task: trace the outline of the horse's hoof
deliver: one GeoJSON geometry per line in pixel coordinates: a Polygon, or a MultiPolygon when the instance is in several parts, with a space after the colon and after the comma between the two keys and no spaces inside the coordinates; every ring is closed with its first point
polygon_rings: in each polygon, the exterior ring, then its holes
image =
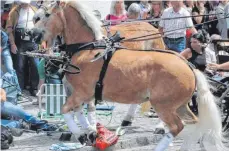
{"type": "Polygon", "coordinates": [[[165,130],[162,128],[156,128],[154,132],[154,134],[165,134],[165,130]]]}
{"type": "Polygon", "coordinates": [[[86,134],[82,134],[82,135],[79,136],[81,137],[78,137],[79,142],[83,145],[85,145],[87,142],[88,141],[87,136],[86,134]]]}
{"type": "Polygon", "coordinates": [[[126,126],[131,126],[132,124],[132,122],[124,120],[123,120],[121,124],[121,126],[125,127],[126,126]]]}
{"type": "Polygon", "coordinates": [[[97,133],[95,131],[91,131],[90,133],[89,131],[89,135],[88,133],[87,138],[90,144],[94,144],[96,140],[97,136],[97,133]]]}

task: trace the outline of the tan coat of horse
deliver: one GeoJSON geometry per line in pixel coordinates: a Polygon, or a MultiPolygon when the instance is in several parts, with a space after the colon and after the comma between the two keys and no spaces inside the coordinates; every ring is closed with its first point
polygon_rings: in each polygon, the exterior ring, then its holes
{"type": "MultiPolygon", "coordinates": [[[[164,137],[155,149],[157,151],[162,151],[166,149],[171,141],[183,130],[184,126],[182,120],[188,124],[193,123],[192,135],[185,144],[182,149],[188,149],[189,144],[193,141],[197,141],[202,135],[207,136],[202,139],[205,149],[210,150],[213,146],[215,150],[226,150],[222,142],[221,123],[221,118],[215,102],[213,96],[210,91],[204,75],[197,70],[192,70],[187,64],[178,54],[174,54],[151,51],[135,51],[122,49],[115,52],[109,64],[107,72],[104,80],[103,97],[104,99],[121,103],[132,104],[142,103],[149,100],[159,116],[169,127],[170,133],[164,137]],[[197,123],[197,117],[188,109],[187,105],[197,85],[198,92],[199,114],[199,122],[197,123]],[[205,145],[205,140],[209,143],[208,145],[205,145]],[[207,139],[212,138],[210,142],[207,139]]],[[[62,3],[61,6],[55,5],[55,9],[59,9],[57,12],[45,17],[38,21],[33,30],[39,30],[43,32],[36,32],[41,35],[46,42],[51,40],[59,34],[63,33],[66,44],[90,42],[101,39],[102,37],[100,26],[97,20],[85,10],[84,6],[78,2],[72,2],[62,3]]],[[[72,63],[80,67],[82,71],[79,75],[66,75],[67,80],[75,90],[69,98],[63,108],[63,112],[66,113],[85,102],[89,102],[94,96],[94,89],[104,60],[99,60],[95,62],[90,62],[98,52],[104,50],[85,50],[72,55],[72,63]]]]}

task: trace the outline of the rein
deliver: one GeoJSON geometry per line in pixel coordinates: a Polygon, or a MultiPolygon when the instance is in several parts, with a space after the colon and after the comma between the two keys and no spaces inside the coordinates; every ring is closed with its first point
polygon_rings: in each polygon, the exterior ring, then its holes
{"type": "MultiPolygon", "coordinates": [[[[150,34],[142,36],[135,37],[127,39],[122,40],[122,42],[130,42],[143,41],[155,39],[161,38],[165,37],[165,35],[161,36],[148,38],[144,38],[144,37],[148,37],[157,35],[161,35],[162,33],[158,32],[159,33],[150,34]],[[142,39],[143,38],[145,39],[142,39]]],[[[206,24],[210,24],[209,23],[223,19],[229,18],[229,16],[226,17],[217,19],[216,19],[209,21],[194,25],[194,27],[206,24]]],[[[168,33],[173,34],[172,32],[177,31],[183,29],[189,29],[186,27],[182,28],[181,28],[168,31],[164,32],[164,33],[168,33]]]]}
{"type": "Polygon", "coordinates": [[[204,16],[214,16],[219,15],[224,13],[218,13],[216,14],[212,14],[196,15],[184,16],[180,17],[166,18],[161,18],[145,19],[130,19],[123,21],[119,21],[117,24],[116,22],[118,21],[113,20],[107,20],[103,21],[105,22],[103,26],[102,27],[106,26],[110,26],[111,24],[115,22],[117,26],[118,25],[123,24],[127,24],[137,22],[158,22],[162,20],[171,20],[185,18],[201,17],[204,16]]]}

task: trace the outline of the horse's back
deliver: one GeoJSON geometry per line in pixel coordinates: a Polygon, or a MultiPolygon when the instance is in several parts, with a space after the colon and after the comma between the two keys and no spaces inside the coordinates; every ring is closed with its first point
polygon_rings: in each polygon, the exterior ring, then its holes
{"type": "MultiPolygon", "coordinates": [[[[144,22],[134,22],[130,23],[121,24],[113,26],[110,27],[110,31],[112,35],[119,31],[121,35],[121,37],[125,37],[126,39],[131,38],[138,37],[151,34],[158,33],[158,29],[157,29],[148,23],[144,22]]],[[[165,49],[165,46],[162,38],[158,38],[150,40],[145,40],[133,42],[126,42],[122,43],[122,45],[128,48],[143,50],[150,49],[150,48],[165,49]]],[[[147,38],[152,38],[160,36],[161,35],[155,35],[146,37],[147,38]]],[[[107,33],[104,29],[104,34],[106,35],[107,33]]]]}

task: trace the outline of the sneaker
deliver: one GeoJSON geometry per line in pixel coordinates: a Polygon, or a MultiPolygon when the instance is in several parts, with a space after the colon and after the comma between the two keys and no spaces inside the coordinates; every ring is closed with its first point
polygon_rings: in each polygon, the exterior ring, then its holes
{"type": "Polygon", "coordinates": [[[22,102],[23,101],[23,97],[22,94],[18,94],[17,96],[18,102],[22,102]]]}
{"type": "Polygon", "coordinates": [[[31,126],[31,124],[26,122],[23,120],[19,120],[19,121],[21,125],[22,130],[23,129],[30,130],[31,126]]]}
{"type": "Polygon", "coordinates": [[[30,130],[34,130],[37,131],[39,129],[44,129],[42,128],[46,129],[48,125],[46,124],[49,123],[45,120],[39,120],[35,123],[30,124],[31,126],[30,125],[30,130]]]}
{"type": "Polygon", "coordinates": [[[38,101],[34,101],[33,103],[32,101],[32,105],[39,105],[39,102],[38,101]]]}
{"type": "Polygon", "coordinates": [[[37,91],[32,89],[30,90],[29,91],[31,95],[32,96],[36,97],[37,92],[35,92],[37,91]]]}
{"type": "Polygon", "coordinates": [[[59,128],[55,125],[53,124],[45,124],[41,126],[38,128],[44,131],[55,131],[59,128]]]}

